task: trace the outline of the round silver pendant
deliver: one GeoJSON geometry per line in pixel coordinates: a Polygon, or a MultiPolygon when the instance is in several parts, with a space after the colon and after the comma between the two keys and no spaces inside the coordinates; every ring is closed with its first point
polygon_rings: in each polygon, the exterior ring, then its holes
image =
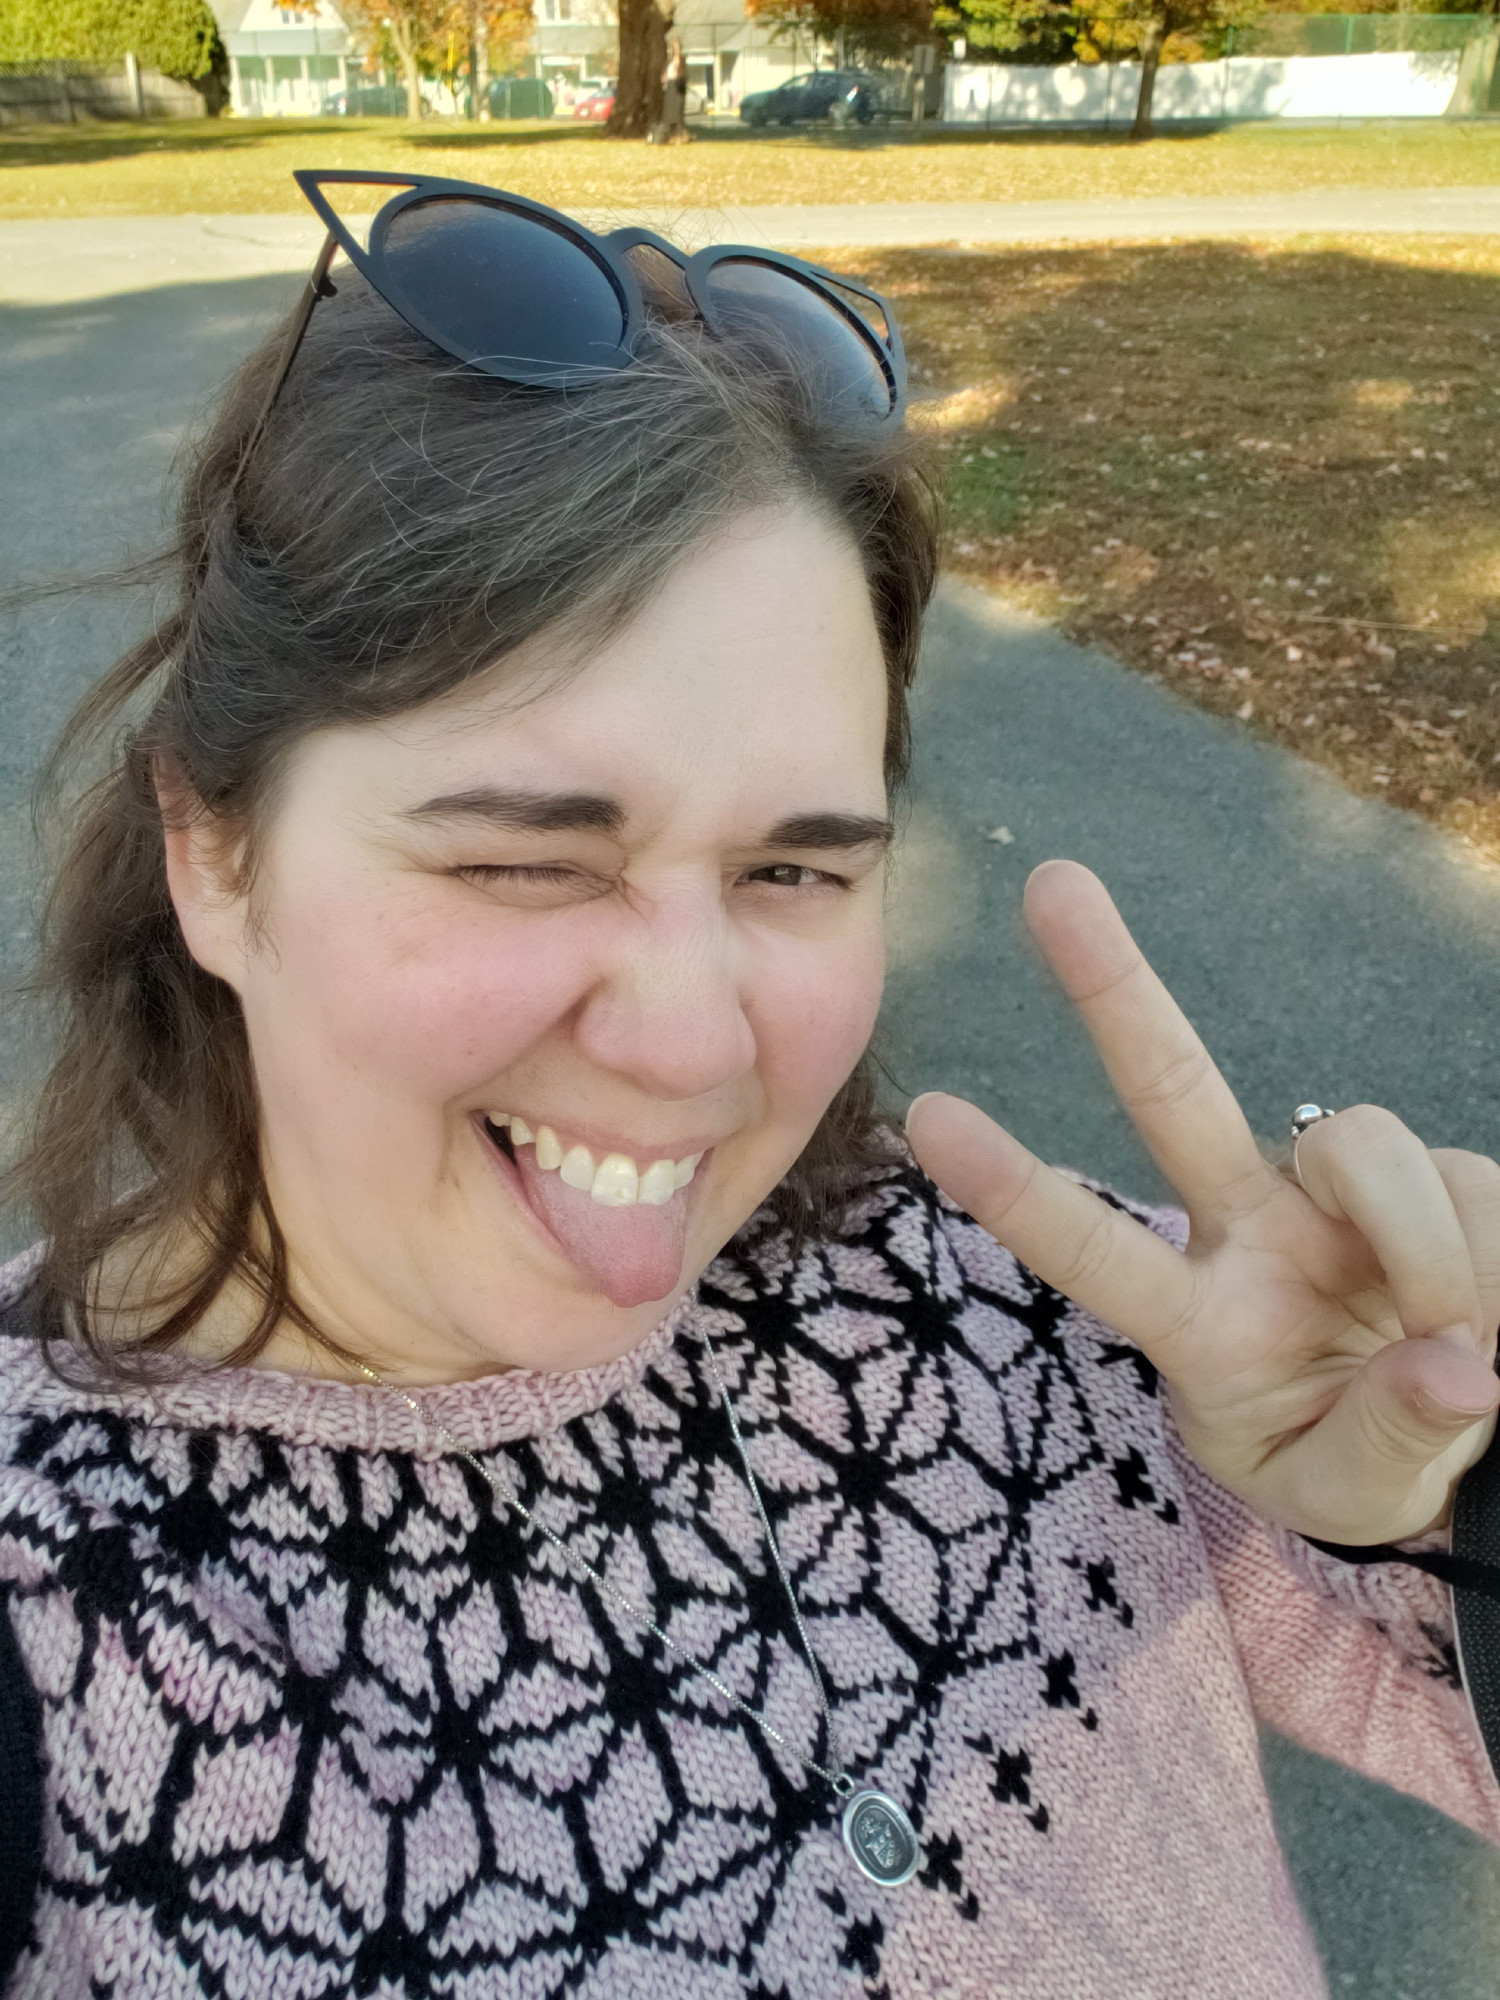
{"type": "Polygon", "coordinates": [[[902,1886],[916,1874],[921,1862],[921,1849],[910,1819],[897,1801],[882,1791],[868,1788],[859,1790],[849,1799],[842,1816],[842,1838],[849,1853],[866,1877],[885,1887],[902,1886]]]}

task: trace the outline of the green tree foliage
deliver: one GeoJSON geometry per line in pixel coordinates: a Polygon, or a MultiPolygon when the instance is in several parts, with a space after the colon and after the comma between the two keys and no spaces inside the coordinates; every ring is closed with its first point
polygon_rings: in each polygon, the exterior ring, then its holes
{"type": "Polygon", "coordinates": [[[217,43],[216,23],[204,0],[0,0],[0,62],[63,60],[108,63],[132,52],[143,66],[189,80],[206,77],[213,68],[217,43]]]}
{"type": "Polygon", "coordinates": [[[1069,5],[1051,4],[1051,0],[939,0],[933,11],[933,25],[950,39],[961,35],[979,59],[1001,57],[1013,61],[1047,64],[1073,61],[1079,35],[1087,30],[1087,19],[1069,5]]]}
{"type": "MultiPolygon", "coordinates": [[[[931,0],[746,0],[746,13],[753,18],[805,32],[842,53],[843,61],[884,60],[908,56],[916,43],[930,38],[934,21],[931,0]]],[[[981,4],[996,4],[996,0],[980,0],[981,4]]]]}

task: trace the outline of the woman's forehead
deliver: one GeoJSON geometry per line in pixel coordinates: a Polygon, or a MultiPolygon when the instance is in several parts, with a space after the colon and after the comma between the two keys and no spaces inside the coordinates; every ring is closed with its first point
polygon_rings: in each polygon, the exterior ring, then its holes
{"type": "Polygon", "coordinates": [[[577,665],[549,652],[544,634],[523,659],[504,662],[488,680],[427,709],[388,719],[374,734],[386,782],[421,792],[405,803],[486,787],[595,795],[618,803],[626,813],[665,789],[689,793],[708,786],[725,800],[764,800],[766,816],[836,806],[873,811],[881,798],[887,693],[885,663],[862,569],[849,542],[808,510],[785,511],[742,524],[683,564],[636,614],[577,665]],[[824,793],[831,783],[848,798],[807,802],[801,795],[809,785],[824,793]]]}

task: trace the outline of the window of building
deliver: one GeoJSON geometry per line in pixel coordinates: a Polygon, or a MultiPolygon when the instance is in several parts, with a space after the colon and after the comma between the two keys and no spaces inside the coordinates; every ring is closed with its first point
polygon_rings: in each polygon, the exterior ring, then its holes
{"type": "Polygon", "coordinates": [[[284,82],[295,83],[301,79],[303,59],[299,56],[273,56],[271,59],[273,80],[278,84],[284,82]]]}
{"type": "Polygon", "coordinates": [[[238,74],[242,82],[263,83],[266,75],[265,58],[258,56],[245,56],[237,59],[238,74]]]}
{"type": "Polygon", "coordinates": [[[340,74],[340,58],[329,55],[312,55],[307,58],[307,72],[309,80],[317,81],[337,80],[340,74]]]}

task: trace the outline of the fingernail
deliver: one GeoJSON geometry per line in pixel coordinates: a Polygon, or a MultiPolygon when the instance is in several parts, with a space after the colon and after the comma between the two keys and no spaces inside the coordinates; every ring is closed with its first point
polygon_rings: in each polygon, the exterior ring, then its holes
{"type": "Polygon", "coordinates": [[[1431,1396],[1425,1390],[1417,1390],[1415,1397],[1416,1406],[1425,1414],[1444,1423],[1475,1423],[1492,1414],[1495,1408],[1494,1402],[1490,1402],[1477,1409],[1445,1404],[1431,1396]]]}
{"type": "Polygon", "coordinates": [[[908,1106],[905,1115],[904,1124],[908,1130],[912,1114],[918,1105],[931,1100],[950,1095],[942,1091],[935,1090],[922,1093],[915,1097],[908,1106]]]}

